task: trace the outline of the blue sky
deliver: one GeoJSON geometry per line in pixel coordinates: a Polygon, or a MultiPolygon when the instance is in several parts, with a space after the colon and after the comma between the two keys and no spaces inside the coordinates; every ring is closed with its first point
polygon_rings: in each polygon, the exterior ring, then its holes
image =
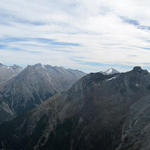
{"type": "Polygon", "coordinates": [[[11,65],[12,64],[18,64],[25,66],[28,64],[32,64],[39,63],[62,66],[69,68],[79,69],[88,72],[93,72],[103,70],[105,70],[110,67],[113,67],[121,71],[126,71],[136,65],[139,65],[145,68],[149,69],[150,63],[150,17],[149,13],[150,5],[150,1],[146,0],[140,1],[142,0],[112,0],[108,1],[104,0],[34,0],[0,0],[0,62],[11,65]]]}

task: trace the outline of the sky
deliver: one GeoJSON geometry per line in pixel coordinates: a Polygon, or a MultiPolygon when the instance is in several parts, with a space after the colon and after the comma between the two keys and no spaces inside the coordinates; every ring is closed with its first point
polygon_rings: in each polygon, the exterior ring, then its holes
{"type": "Polygon", "coordinates": [[[141,66],[150,70],[150,0],[80,0],[0,0],[0,62],[8,65],[17,64],[23,66],[35,64],[37,63],[48,64],[56,66],[62,66],[69,68],[78,69],[87,72],[94,72],[104,70],[111,67],[115,68],[121,71],[125,71],[130,69],[134,66],[141,66]]]}

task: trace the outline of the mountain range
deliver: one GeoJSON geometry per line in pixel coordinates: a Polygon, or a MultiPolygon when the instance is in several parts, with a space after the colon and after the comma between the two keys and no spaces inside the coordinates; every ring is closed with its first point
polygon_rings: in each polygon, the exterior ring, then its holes
{"type": "Polygon", "coordinates": [[[37,64],[35,65],[30,65],[23,69],[21,67],[17,66],[8,67],[4,65],[1,65],[0,68],[4,69],[0,69],[1,73],[1,77],[2,76],[8,77],[6,78],[2,77],[1,79],[3,79],[3,81],[0,85],[0,123],[11,119],[22,113],[35,107],[55,94],[59,93],[68,89],[79,79],[85,75],[86,74],[78,70],[66,69],[62,67],[55,67],[48,65],[37,64]]]}
{"type": "Polygon", "coordinates": [[[141,67],[134,67],[131,71],[123,73],[105,74],[100,72],[87,74],[81,78],[66,91],[55,95],[49,98],[44,102],[31,110],[19,115],[11,121],[5,122],[0,125],[0,148],[3,149],[20,150],[18,149],[27,150],[150,150],[150,143],[149,145],[150,136],[150,73],[146,70],[141,69],[141,67]]]}

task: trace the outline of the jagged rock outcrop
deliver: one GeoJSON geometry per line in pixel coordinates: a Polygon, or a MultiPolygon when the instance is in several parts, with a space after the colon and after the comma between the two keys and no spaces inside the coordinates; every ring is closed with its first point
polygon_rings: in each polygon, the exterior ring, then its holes
{"type": "Polygon", "coordinates": [[[86,76],[81,79],[70,89],[66,92],[55,96],[50,99],[31,111],[17,118],[10,122],[5,123],[0,126],[0,148],[7,149],[21,149],[28,150],[32,149],[39,150],[45,150],[49,149],[54,150],[106,150],[148,150],[149,146],[148,142],[149,138],[149,131],[150,113],[149,108],[150,86],[150,74],[146,71],[136,66],[131,72],[109,75],[105,75],[101,73],[93,73],[86,76]]]}

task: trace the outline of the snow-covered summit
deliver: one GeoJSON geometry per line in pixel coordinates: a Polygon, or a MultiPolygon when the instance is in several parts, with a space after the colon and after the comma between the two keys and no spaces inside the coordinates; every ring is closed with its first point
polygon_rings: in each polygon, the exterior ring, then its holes
{"type": "Polygon", "coordinates": [[[107,70],[103,73],[107,75],[119,73],[119,71],[115,70],[117,69],[111,68],[107,70]]]}

